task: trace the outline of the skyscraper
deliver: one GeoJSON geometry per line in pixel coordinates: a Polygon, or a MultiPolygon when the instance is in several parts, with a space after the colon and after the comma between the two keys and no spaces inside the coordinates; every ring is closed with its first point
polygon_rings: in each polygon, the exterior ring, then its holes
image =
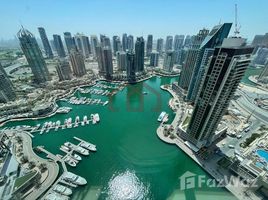
{"type": "Polygon", "coordinates": [[[126,71],[127,61],[127,57],[126,52],[122,51],[118,51],[117,54],[117,67],[119,71],[126,71]]]}
{"type": "Polygon", "coordinates": [[[192,116],[187,129],[185,137],[198,147],[208,146],[216,139],[215,132],[228,106],[230,101],[233,97],[236,90],[251,60],[252,47],[243,47],[245,40],[241,38],[229,38],[224,40],[222,46],[215,48],[214,54],[206,71],[205,77],[202,81],[192,116]]]}
{"type": "Polygon", "coordinates": [[[155,52],[153,50],[150,56],[150,66],[156,67],[157,65],[158,67],[159,53],[157,52],[155,52]]]}
{"type": "Polygon", "coordinates": [[[134,37],[132,35],[128,35],[127,40],[127,50],[131,50],[130,51],[134,50],[134,37]]]}
{"type": "Polygon", "coordinates": [[[91,50],[93,54],[94,57],[98,56],[96,54],[96,47],[98,46],[99,42],[98,41],[98,37],[95,35],[91,35],[90,39],[91,41],[91,50]]]}
{"type": "Polygon", "coordinates": [[[9,101],[15,100],[16,99],[16,95],[14,91],[14,88],[12,83],[8,77],[0,62],[0,103],[5,103],[9,101]]]}
{"type": "Polygon", "coordinates": [[[79,51],[82,52],[83,56],[86,58],[88,58],[91,52],[90,44],[89,42],[89,38],[86,36],[82,34],[76,34],[74,38],[75,38],[76,46],[77,46],[79,51]]]}
{"type": "Polygon", "coordinates": [[[110,38],[106,36],[101,34],[100,37],[100,39],[102,47],[107,47],[111,48],[111,45],[110,38]]]}
{"type": "Polygon", "coordinates": [[[191,45],[192,40],[192,36],[188,35],[187,35],[184,42],[184,47],[190,47],[191,45]]]}
{"type": "Polygon", "coordinates": [[[166,52],[165,55],[163,69],[168,72],[171,72],[173,70],[174,62],[174,51],[170,50],[166,52]]]}
{"type": "Polygon", "coordinates": [[[178,51],[183,48],[184,39],[184,35],[175,35],[174,42],[174,51],[178,51]]]}
{"type": "Polygon", "coordinates": [[[128,82],[133,83],[136,81],[135,66],[135,55],[133,51],[128,51],[127,54],[127,67],[126,72],[127,70],[127,76],[128,82]]]}
{"type": "Polygon", "coordinates": [[[38,29],[40,36],[45,52],[46,56],[49,58],[53,58],[53,55],[52,50],[49,43],[45,30],[43,27],[38,27],[38,29]]]}
{"type": "Polygon", "coordinates": [[[165,47],[165,51],[172,50],[173,40],[173,36],[167,36],[166,39],[165,47]]]}
{"type": "Polygon", "coordinates": [[[109,80],[111,80],[112,79],[113,71],[112,53],[111,48],[107,46],[105,47],[103,47],[103,67],[105,71],[105,78],[109,80]]]}
{"type": "Polygon", "coordinates": [[[98,64],[98,68],[99,72],[100,75],[104,75],[105,73],[104,65],[103,52],[102,46],[99,44],[98,44],[95,49],[96,53],[96,56],[98,64]]]}
{"type": "Polygon", "coordinates": [[[53,36],[54,42],[54,43],[58,56],[63,58],[64,57],[66,56],[65,52],[61,38],[61,36],[59,35],[54,34],[53,36]]]}
{"type": "Polygon", "coordinates": [[[193,71],[194,67],[196,63],[199,51],[200,46],[204,39],[207,35],[208,34],[208,30],[207,29],[203,29],[199,31],[199,32],[194,38],[192,43],[186,54],[185,63],[183,64],[181,72],[180,77],[178,84],[181,88],[187,91],[189,86],[193,71]]]}
{"type": "Polygon", "coordinates": [[[182,66],[185,60],[186,56],[186,54],[187,50],[186,50],[182,48],[182,49],[179,50],[175,52],[175,55],[174,64],[177,64],[182,66]]]}
{"type": "Polygon", "coordinates": [[[113,50],[114,56],[117,55],[117,52],[122,50],[121,43],[119,36],[113,36],[113,50]]]}
{"type": "Polygon", "coordinates": [[[122,47],[125,52],[127,49],[127,35],[125,32],[122,37],[122,47]]]}
{"type": "Polygon", "coordinates": [[[151,35],[148,35],[147,39],[146,50],[146,56],[149,57],[152,51],[153,45],[153,35],[149,34],[151,35]]]}
{"type": "Polygon", "coordinates": [[[71,34],[70,32],[64,32],[64,38],[67,49],[69,54],[70,54],[70,53],[72,49],[75,50],[76,50],[76,47],[74,39],[71,34]]]}
{"type": "Polygon", "coordinates": [[[72,50],[70,53],[70,59],[73,71],[74,76],[80,77],[86,74],[86,70],[83,56],[80,52],[76,50],[72,50]]]}
{"type": "Polygon", "coordinates": [[[23,28],[18,32],[18,34],[17,35],[19,39],[21,48],[25,56],[34,76],[34,80],[33,81],[38,84],[43,83],[49,80],[49,73],[45,62],[40,49],[35,38],[32,33],[31,33],[27,30],[23,28]]]}
{"type": "Polygon", "coordinates": [[[161,54],[162,54],[163,50],[164,40],[162,38],[158,38],[160,39],[157,39],[157,48],[156,48],[158,53],[161,54]]]}
{"type": "Polygon", "coordinates": [[[71,74],[72,74],[70,65],[68,61],[64,59],[59,59],[56,66],[56,70],[59,78],[59,81],[70,80],[71,80],[71,74]]]}
{"type": "Polygon", "coordinates": [[[221,45],[224,39],[227,38],[232,25],[232,23],[223,23],[225,24],[218,25],[214,27],[213,28],[210,33],[206,37],[202,43],[199,50],[198,55],[193,71],[188,91],[186,99],[189,101],[194,102],[201,82],[202,78],[204,74],[205,68],[209,58],[213,53],[213,49],[217,46],[221,45]]]}
{"type": "Polygon", "coordinates": [[[135,44],[135,61],[136,69],[139,73],[140,72],[144,71],[144,41],[143,37],[138,37],[135,44]]]}

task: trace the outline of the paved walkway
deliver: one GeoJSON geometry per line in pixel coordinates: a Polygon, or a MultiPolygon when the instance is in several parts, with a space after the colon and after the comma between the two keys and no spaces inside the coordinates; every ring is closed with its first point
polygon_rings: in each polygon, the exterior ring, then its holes
{"type": "MultiPolygon", "coordinates": [[[[228,171],[224,170],[218,171],[217,159],[210,159],[209,161],[205,161],[199,158],[184,142],[184,141],[175,134],[175,138],[173,139],[170,138],[165,136],[163,131],[164,129],[163,125],[161,124],[156,131],[159,138],[163,141],[169,144],[173,144],[177,146],[182,150],[190,157],[208,173],[214,178],[217,180],[226,180],[223,178],[228,177],[230,177],[230,173],[228,171]]],[[[261,199],[251,193],[249,193],[253,196],[248,196],[244,193],[249,191],[247,187],[238,187],[229,183],[229,184],[224,187],[228,190],[238,198],[240,199],[247,200],[258,200],[261,199]]],[[[177,126],[175,126],[181,118],[179,110],[178,111],[172,123],[171,124],[175,127],[177,126]]],[[[165,88],[161,86],[162,89],[167,91],[170,92],[173,97],[179,99],[175,93],[175,92],[168,88],[165,88]]],[[[239,179],[235,177],[231,177],[237,179],[238,182],[240,180],[239,179]]],[[[170,105],[171,107],[174,105],[170,105]]]]}
{"type": "Polygon", "coordinates": [[[32,190],[34,191],[28,195],[25,199],[26,200],[31,200],[39,198],[53,183],[57,178],[59,171],[59,167],[57,163],[52,161],[53,162],[51,162],[36,155],[32,148],[32,141],[30,136],[25,132],[17,132],[17,135],[22,137],[23,147],[23,154],[28,157],[28,158],[31,162],[32,159],[38,166],[38,163],[45,163],[47,167],[48,175],[48,176],[42,184],[40,188],[32,190]]]}

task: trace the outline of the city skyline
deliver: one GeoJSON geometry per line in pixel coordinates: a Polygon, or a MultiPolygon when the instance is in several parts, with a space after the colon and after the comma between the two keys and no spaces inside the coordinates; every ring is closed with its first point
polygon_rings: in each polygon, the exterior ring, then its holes
{"type": "MultiPolygon", "coordinates": [[[[206,1],[198,2],[193,0],[185,2],[179,2],[171,0],[163,2],[159,1],[153,1],[143,2],[139,0],[134,2],[122,0],[118,0],[116,3],[105,0],[87,2],[82,0],[75,3],[69,1],[61,2],[43,1],[37,3],[31,0],[24,2],[3,2],[1,8],[1,27],[5,27],[0,34],[0,38],[5,40],[13,38],[22,23],[28,30],[32,31],[34,35],[38,36],[38,31],[36,27],[45,27],[49,39],[51,39],[53,34],[63,35],[63,32],[69,31],[74,34],[77,33],[84,33],[85,35],[100,34],[105,34],[110,37],[117,34],[121,37],[124,32],[136,36],[141,36],[145,37],[149,34],[153,34],[155,40],[160,37],[164,38],[168,35],[184,34],[188,34],[192,35],[196,33],[196,29],[209,28],[220,22],[234,22],[234,4],[238,3],[238,21],[241,26],[241,36],[247,38],[251,42],[255,34],[263,34],[268,31],[263,24],[268,24],[268,20],[262,16],[268,3],[262,0],[257,3],[248,0],[244,1],[239,0],[226,2],[205,0],[206,1]],[[249,15],[253,10],[258,10],[253,16],[249,15]],[[219,12],[218,8],[220,8],[225,12],[219,12]],[[112,12],[117,9],[121,12],[112,12]]],[[[231,28],[230,35],[234,34],[234,27],[231,28]]]]}

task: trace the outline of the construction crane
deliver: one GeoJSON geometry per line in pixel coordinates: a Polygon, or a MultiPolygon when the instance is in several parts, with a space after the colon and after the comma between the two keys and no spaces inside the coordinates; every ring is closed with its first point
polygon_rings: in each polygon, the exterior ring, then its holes
{"type": "Polygon", "coordinates": [[[235,36],[238,36],[239,35],[241,26],[239,24],[239,28],[238,25],[238,13],[237,4],[235,4],[235,31],[234,32],[235,36]]]}

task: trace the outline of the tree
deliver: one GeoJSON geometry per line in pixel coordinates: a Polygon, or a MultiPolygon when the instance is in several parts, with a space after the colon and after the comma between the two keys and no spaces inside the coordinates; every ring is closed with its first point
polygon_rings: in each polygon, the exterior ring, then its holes
{"type": "Polygon", "coordinates": [[[42,173],[46,171],[47,170],[47,166],[46,163],[40,163],[42,164],[38,164],[40,165],[38,166],[40,170],[42,173]]]}
{"type": "Polygon", "coordinates": [[[21,161],[23,164],[28,162],[28,157],[24,155],[23,157],[22,155],[21,161]]]}
{"type": "Polygon", "coordinates": [[[30,169],[34,168],[36,165],[34,161],[30,161],[28,165],[30,169]]]}

